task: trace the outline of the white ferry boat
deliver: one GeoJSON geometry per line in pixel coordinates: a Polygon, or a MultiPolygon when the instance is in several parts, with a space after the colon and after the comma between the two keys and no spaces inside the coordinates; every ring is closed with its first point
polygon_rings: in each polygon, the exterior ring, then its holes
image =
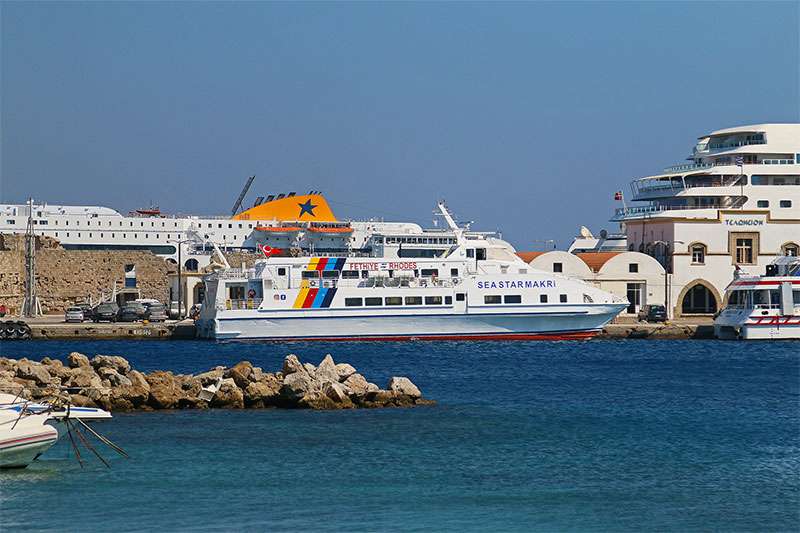
{"type": "Polygon", "coordinates": [[[790,256],[777,258],[772,264],[768,265],[764,276],[739,276],[727,288],[727,305],[714,321],[715,335],[720,339],[757,339],[766,340],[789,339],[800,339],[800,258],[790,256]]]}
{"type": "Polygon", "coordinates": [[[391,256],[321,255],[273,256],[270,252],[251,269],[224,268],[204,277],[206,299],[196,325],[201,336],[218,339],[319,340],[348,340],[583,339],[593,336],[627,306],[627,302],[580,280],[534,270],[517,256],[510,244],[496,237],[472,232],[458,226],[441,202],[438,208],[454,237],[454,243],[438,257],[406,259],[391,256]]]}

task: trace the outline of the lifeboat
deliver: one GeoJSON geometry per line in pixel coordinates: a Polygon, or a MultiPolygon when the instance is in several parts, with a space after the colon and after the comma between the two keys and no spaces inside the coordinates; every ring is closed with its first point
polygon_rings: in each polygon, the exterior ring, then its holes
{"type": "Polygon", "coordinates": [[[256,226],[255,230],[262,232],[269,235],[273,235],[277,236],[282,235],[289,235],[297,233],[303,229],[301,227],[293,226],[256,226]]]}
{"type": "Polygon", "coordinates": [[[348,226],[315,227],[310,227],[306,230],[314,234],[324,235],[349,234],[353,232],[352,228],[348,226]]]}

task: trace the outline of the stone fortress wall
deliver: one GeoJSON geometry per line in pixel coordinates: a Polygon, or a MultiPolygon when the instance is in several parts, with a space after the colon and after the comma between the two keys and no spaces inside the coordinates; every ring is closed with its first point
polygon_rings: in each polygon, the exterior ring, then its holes
{"type": "MultiPolygon", "coordinates": [[[[44,313],[58,313],[76,303],[86,301],[91,297],[95,302],[102,293],[109,294],[115,280],[118,288],[123,288],[125,265],[135,265],[137,286],[143,298],[155,298],[163,302],[169,301],[169,272],[174,271],[176,267],[150,252],[136,251],[102,251],[64,250],[54,238],[36,236],[36,272],[38,295],[44,313]]],[[[18,314],[23,301],[25,288],[25,237],[21,235],[0,235],[0,304],[4,304],[9,310],[9,315],[18,314]]]]}

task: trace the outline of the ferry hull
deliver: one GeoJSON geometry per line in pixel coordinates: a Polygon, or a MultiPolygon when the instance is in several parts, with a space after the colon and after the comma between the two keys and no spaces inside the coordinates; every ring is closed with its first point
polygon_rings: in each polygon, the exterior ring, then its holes
{"type": "Polygon", "coordinates": [[[223,315],[213,320],[198,321],[198,331],[201,336],[222,340],[239,340],[256,339],[280,341],[319,340],[329,341],[346,340],[374,340],[378,341],[427,340],[459,341],[468,340],[554,340],[587,339],[595,335],[618,314],[622,306],[616,304],[598,307],[578,314],[468,314],[413,316],[344,316],[267,318],[255,316],[249,317],[227,317],[223,315]]]}

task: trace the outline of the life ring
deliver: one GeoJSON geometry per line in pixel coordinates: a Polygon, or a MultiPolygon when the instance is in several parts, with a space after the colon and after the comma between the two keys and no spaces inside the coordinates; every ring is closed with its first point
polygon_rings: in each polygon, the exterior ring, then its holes
{"type": "Polygon", "coordinates": [[[256,296],[256,292],[254,289],[250,289],[248,292],[248,297],[252,299],[253,298],[256,296]]]}

